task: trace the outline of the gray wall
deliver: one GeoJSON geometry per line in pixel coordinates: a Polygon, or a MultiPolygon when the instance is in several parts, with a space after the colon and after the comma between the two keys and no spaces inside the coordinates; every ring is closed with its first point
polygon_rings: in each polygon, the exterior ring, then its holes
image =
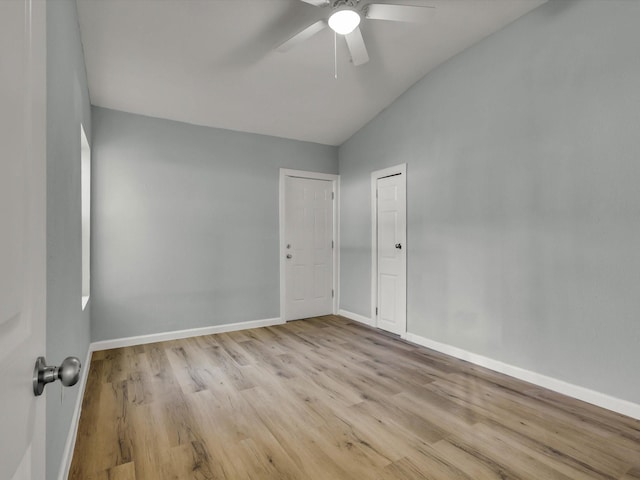
{"type": "Polygon", "coordinates": [[[370,316],[370,210],[369,175],[372,170],[404,162],[408,163],[408,328],[410,332],[637,403],[640,399],[637,369],[640,364],[640,147],[640,64],[638,60],[640,1],[553,0],[459,55],[429,74],[339,149],[342,195],[341,308],[370,316]]]}
{"type": "Polygon", "coordinates": [[[92,294],[92,341],[246,321],[279,317],[278,181],[280,167],[337,174],[337,151],[335,147],[197,126],[93,107],[93,167],[92,294]]]}
{"type": "MultiPolygon", "coordinates": [[[[75,355],[84,363],[89,344],[90,332],[89,305],[83,313],[81,307],[81,224],[80,161],[80,123],[84,124],[89,140],[91,133],[90,105],[75,0],[57,0],[47,3],[47,348],[46,357],[49,364],[59,364],[66,356],[75,355]]],[[[46,438],[47,460],[47,479],[56,479],[78,392],[78,386],[65,389],[64,404],[60,403],[59,385],[47,387],[47,419],[46,438]]]]}

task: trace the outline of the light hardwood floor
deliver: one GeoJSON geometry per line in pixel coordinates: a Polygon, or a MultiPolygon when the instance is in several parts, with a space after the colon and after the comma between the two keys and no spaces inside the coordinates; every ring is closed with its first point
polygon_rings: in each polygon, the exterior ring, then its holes
{"type": "Polygon", "coordinates": [[[69,479],[87,480],[158,479],[443,479],[591,479],[640,480],[640,422],[400,340],[341,317],[329,316],[277,326],[97,352],[93,354],[69,479]]]}

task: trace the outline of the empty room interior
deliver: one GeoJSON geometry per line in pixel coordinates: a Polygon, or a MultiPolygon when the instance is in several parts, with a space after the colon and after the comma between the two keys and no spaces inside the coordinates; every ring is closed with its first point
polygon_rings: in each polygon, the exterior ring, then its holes
{"type": "Polygon", "coordinates": [[[0,6],[2,124],[0,294],[0,356],[10,377],[1,394],[0,479],[148,480],[163,479],[559,479],[640,480],[640,0],[4,0],[0,6]]]}

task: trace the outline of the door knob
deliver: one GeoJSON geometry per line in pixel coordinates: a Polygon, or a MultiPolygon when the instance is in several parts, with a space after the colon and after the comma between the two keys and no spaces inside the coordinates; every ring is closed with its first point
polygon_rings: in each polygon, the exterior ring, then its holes
{"type": "Polygon", "coordinates": [[[401,243],[397,243],[396,245],[395,243],[395,248],[398,249],[402,249],[402,247],[401,243]]]}
{"type": "Polygon", "coordinates": [[[286,257],[287,259],[291,259],[292,257],[292,255],[291,254],[287,254],[286,257]]]}
{"type": "Polygon", "coordinates": [[[45,385],[59,379],[64,386],[74,386],[78,381],[80,376],[81,364],[80,360],[76,357],[69,357],[65,358],[60,366],[47,366],[46,361],[44,357],[38,357],[35,364],[33,379],[33,388],[35,396],[39,396],[43,393],[45,385]]]}

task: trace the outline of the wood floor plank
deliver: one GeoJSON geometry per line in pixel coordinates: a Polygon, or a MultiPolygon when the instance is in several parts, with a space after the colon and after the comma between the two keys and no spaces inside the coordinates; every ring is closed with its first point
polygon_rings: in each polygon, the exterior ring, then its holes
{"type": "Polygon", "coordinates": [[[249,475],[250,478],[292,480],[303,477],[303,473],[286,454],[277,440],[271,437],[262,437],[256,441],[251,438],[242,441],[241,446],[244,450],[247,460],[246,465],[250,468],[249,475]]]}
{"type": "Polygon", "coordinates": [[[134,464],[130,462],[130,463],[123,464],[100,472],[96,472],[84,478],[87,480],[136,480],[135,472],[135,468],[134,464]]]}
{"type": "Polygon", "coordinates": [[[330,315],[276,326],[93,352],[69,478],[75,480],[180,480],[184,479],[373,480],[412,479],[459,480],[640,480],[640,422],[415,345],[341,317],[330,315]]]}
{"type": "Polygon", "coordinates": [[[353,408],[367,414],[371,418],[380,421],[384,421],[395,429],[401,429],[410,434],[419,438],[423,441],[430,444],[445,438],[451,434],[450,430],[442,428],[432,421],[428,420],[416,413],[399,407],[392,402],[367,400],[353,408]]]}
{"type": "Polygon", "coordinates": [[[245,366],[252,364],[252,360],[230,335],[224,333],[216,335],[218,343],[225,351],[234,362],[240,367],[245,366]]]}
{"type": "Polygon", "coordinates": [[[119,465],[108,470],[107,479],[110,480],[136,480],[135,471],[135,465],[132,461],[128,463],[119,465]]]}
{"type": "Polygon", "coordinates": [[[499,407],[481,395],[471,395],[465,396],[458,393],[451,393],[451,384],[443,390],[444,385],[440,382],[434,382],[426,387],[435,391],[443,392],[454,403],[466,405],[470,408],[475,408],[487,418],[482,422],[490,425],[494,432],[504,436],[514,445],[524,450],[529,454],[536,452],[542,463],[546,463],[558,461],[571,471],[581,472],[574,475],[575,478],[582,478],[584,474],[588,477],[603,480],[616,478],[610,474],[601,470],[597,463],[588,461],[589,455],[558,439],[555,429],[550,431],[530,430],[527,423],[532,420],[499,407]]]}
{"type": "Polygon", "coordinates": [[[621,478],[620,480],[640,480],[640,466],[638,466],[628,470],[621,478]]]}
{"type": "Polygon", "coordinates": [[[292,416],[288,410],[280,405],[265,402],[268,398],[263,397],[261,389],[257,387],[254,392],[246,391],[242,392],[243,397],[249,402],[261,420],[291,458],[298,468],[310,475],[308,478],[350,478],[340,465],[336,464],[324,450],[318,448],[316,438],[317,434],[316,425],[308,425],[302,419],[292,416]]]}
{"type": "MultiPolygon", "coordinates": [[[[449,461],[433,451],[423,452],[425,451],[412,451],[408,454],[407,459],[417,466],[419,470],[425,475],[425,478],[436,480],[478,480],[468,475],[457,465],[449,461]]],[[[501,477],[505,479],[510,477],[501,477]]]]}
{"type": "Polygon", "coordinates": [[[451,437],[447,440],[459,448],[463,448],[468,451],[472,449],[493,462],[500,463],[506,468],[515,473],[517,477],[529,480],[537,480],[541,478],[552,480],[571,480],[568,476],[545,463],[537,461],[527,450],[518,450],[510,443],[482,424],[478,424],[469,430],[463,440],[451,437]]]}
{"type": "Polygon", "coordinates": [[[477,425],[475,429],[487,429],[494,438],[500,439],[500,441],[507,444],[513,449],[518,450],[512,454],[517,457],[524,455],[535,460],[535,466],[544,465],[551,468],[569,478],[577,480],[597,479],[604,480],[607,476],[581,465],[573,459],[557,454],[560,453],[551,449],[546,449],[540,444],[533,443],[528,441],[520,441],[506,431],[500,428],[493,423],[487,425],[477,425]]]}
{"type": "Polygon", "coordinates": [[[574,399],[546,389],[540,388],[535,395],[539,398],[543,399],[558,408],[583,416],[600,421],[605,421],[611,424],[622,432],[626,432],[634,435],[636,439],[640,439],[640,420],[636,419],[586,403],[574,399]]]}
{"type": "Polygon", "coordinates": [[[385,473],[391,478],[395,479],[418,480],[430,479],[436,477],[432,477],[419,466],[406,457],[404,457],[384,468],[385,473]]]}
{"type": "Polygon", "coordinates": [[[507,471],[501,464],[496,464],[489,460],[481,456],[476,455],[474,451],[468,451],[464,448],[454,444],[447,439],[444,439],[434,444],[433,448],[439,452],[450,464],[457,465],[470,477],[476,480],[501,480],[507,478],[514,478],[515,473],[507,471]]]}

